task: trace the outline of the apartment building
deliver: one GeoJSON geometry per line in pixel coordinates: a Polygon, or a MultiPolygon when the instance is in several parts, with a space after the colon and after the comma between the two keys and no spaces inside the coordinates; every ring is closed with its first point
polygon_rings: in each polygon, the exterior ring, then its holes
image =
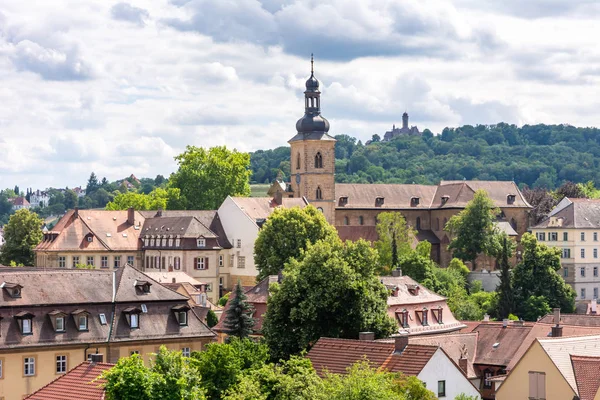
{"type": "Polygon", "coordinates": [[[531,232],[535,235],[538,241],[552,247],[557,247],[561,249],[561,268],[559,272],[563,277],[575,290],[577,295],[576,300],[587,300],[598,299],[600,286],[600,200],[586,199],[564,198],[551,212],[547,218],[537,225],[531,228],[531,232]]]}

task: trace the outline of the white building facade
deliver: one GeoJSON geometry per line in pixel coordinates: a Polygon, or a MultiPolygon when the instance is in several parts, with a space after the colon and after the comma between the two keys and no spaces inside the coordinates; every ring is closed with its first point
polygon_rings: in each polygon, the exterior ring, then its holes
{"type": "Polygon", "coordinates": [[[476,398],[480,398],[480,394],[476,387],[471,383],[460,369],[440,347],[435,353],[417,376],[417,378],[423,382],[427,388],[432,391],[442,399],[454,399],[462,393],[468,396],[472,396],[476,398]]]}

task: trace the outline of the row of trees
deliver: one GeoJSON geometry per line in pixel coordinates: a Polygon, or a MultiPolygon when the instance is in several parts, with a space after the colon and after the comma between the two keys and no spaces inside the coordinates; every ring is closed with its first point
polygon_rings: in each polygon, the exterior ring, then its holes
{"type": "MultiPolygon", "coordinates": [[[[336,135],[336,178],[338,182],[377,183],[412,183],[435,184],[441,180],[514,180],[517,184],[537,188],[554,189],[566,181],[581,182],[593,181],[596,185],[600,185],[600,161],[600,130],[596,128],[578,128],[568,125],[527,125],[520,127],[503,123],[493,125],[464,126],[456,128],[446,128],[437,136],[426,129],[421,136],[399,136],[389,142],[373,141],[368,144],[363,144],[355,138],[345,135],[336,135]]],[[[281,147],[273,150],[252,152],[251,160],[254,183],[270,183],[279,176],[290,177],[289,148],[281,147]]]]}
{"type": "MultiPolygon", "coordinates": [[[[205,399],[218,400],[415,400],[433,400],[438,398],[416,378],[393,373],[377,371],[370,368],[367,362],[360,362],[348,369],[348,373],[344,375],[326,373],[322,378],[318,375],[307,358],[298,355],[276,363],[269,362],[270,358],[267,346],[247,339],[241,340],[236,338],[225,344],[209,344],[203,352],[195,352],[188,358],[182,356],[181,352],[171,352],[162,347],[154,357],[150,366],[145,366],[139,355],[120,359],[114,367],[103,374],[107,400],[201,400],[205,399]]],[[[460,400],[471,400],[463,396],[460,400]]]]}

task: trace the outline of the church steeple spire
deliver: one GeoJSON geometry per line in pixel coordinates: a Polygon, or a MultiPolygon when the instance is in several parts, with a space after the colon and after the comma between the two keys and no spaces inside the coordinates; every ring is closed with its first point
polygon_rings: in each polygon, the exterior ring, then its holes
{"type": "Polygon", "coordinates": [[[320,84],[314,75],[314,57],[311,53],[311,74],[306,82],[305,99],[305,115],[297,122],[296,126],[299,133],[314,132],[320,132],[327,133],[329,130],[329,122],[321,116],[320,101],[320,92],[319,88],[320,84]]]}

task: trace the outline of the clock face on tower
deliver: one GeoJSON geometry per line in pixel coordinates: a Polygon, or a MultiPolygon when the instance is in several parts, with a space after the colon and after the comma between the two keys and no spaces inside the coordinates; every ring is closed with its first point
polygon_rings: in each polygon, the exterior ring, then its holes
{"type": "Polygon", "coordinates": [[[300,184],[301,178],[301,176],[298,172],[296,175],[296,183],[299,184],[300,184]]]}

